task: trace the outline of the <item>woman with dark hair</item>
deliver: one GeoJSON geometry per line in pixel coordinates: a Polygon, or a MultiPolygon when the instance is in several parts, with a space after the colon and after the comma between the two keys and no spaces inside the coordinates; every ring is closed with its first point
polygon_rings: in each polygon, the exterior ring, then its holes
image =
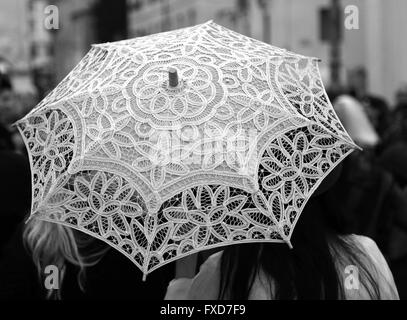
{"type": "MultiPolygon", "coordinates": [[[[398,299],[398,294],[392,275],[384,258],[374,241],[369,238],[352,234],[342,218],[324,210],[321,205],[320,196],[317,195],[310,199],[301,216],[291,239],[293,250],[284,244],[248,244],[225,247],[223,251],[212,254],[201,267],[200,271],[193,279],[181,278],[172,281],[168,287],[166,299],[331,299],[398,299]]],[[[332,181],[332,174],[330,181],[320,186],[319,193],[323,192],[332,181]]]]}

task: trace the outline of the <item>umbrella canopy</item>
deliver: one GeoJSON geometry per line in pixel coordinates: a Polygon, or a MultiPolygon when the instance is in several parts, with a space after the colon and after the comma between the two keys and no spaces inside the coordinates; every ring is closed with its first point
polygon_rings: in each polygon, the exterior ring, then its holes
{"type": "Polygon", "coordinates": [[[294,227],[306,202],[322,180],[338,163],[356,147],[338,119],[326,95],[317,66],[318,59],[295,54],[242,35],[209,21],[201,25],[124,41],[95,45],[72,72],[37,106],[17,124],[26,144],[31,162],[33,190],[31,216],[72,227],[105,241],[131,259],[145,275],[168,262],[205,249],[246,242],[285,242],[289,244],[294,227]]]}

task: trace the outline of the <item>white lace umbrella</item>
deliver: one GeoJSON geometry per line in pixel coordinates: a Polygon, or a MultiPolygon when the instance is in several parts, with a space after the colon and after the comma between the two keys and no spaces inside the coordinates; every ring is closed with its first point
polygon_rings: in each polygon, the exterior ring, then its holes
{"type": "Polygon", "coordinates": [[[145,276],[160,266],[190,254],[215,247],[248,242],[286,242],[289,246],[294,227],[306,202],[322,180],[338,163],[356,147],[340,123],[326,95],[317,66],[317,59],[295,54],[236,33],[210,21],[197,26],[124,41],[95,45],[73,71],[35,108],[17,123],[30,155],[33,189],[31,216],[77,229],[104,241],[121,252],[135,263],[145,276]]]}

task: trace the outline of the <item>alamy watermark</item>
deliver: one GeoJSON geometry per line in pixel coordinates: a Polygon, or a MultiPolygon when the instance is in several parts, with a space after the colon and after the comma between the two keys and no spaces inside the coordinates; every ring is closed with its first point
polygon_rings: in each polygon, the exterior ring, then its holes
{"type": "Polygon", "coordinates": [[[44,27],[48,30],[55,30],[59,29],[59,10],[57,6],[55,5],[49,5],[45,7],[44,12],[45,17],[44,22],[44,27]]]}
{"type": "MultiPolygon", "coordinates": [[[[345,29],[350,30],[359,30],[359,10],[358,6],[354,5],[347,5],[344,9],[345,18],[344,19],[344,25],[345,29]]],[[[44,27],[48,30],[56,30],[60,28],[59,23],[59,8],[55,5],[49,5],[44,8],[44,13],[45,17],[44,22],[44,27]]]]}
{"type": "Polygon", "coordinates": [[[358,30],[359,28],[359,10],[357,6],[355,5],[347,5],[344,9],[345,18],[344,21],[344,25],[345,29],[350,30],[358,30]]]}
{"type": "Polygon", "coordinates": [[[360,286],[359,277],[359,271],[357,266],[353,265],[349,265],[345,267],[344,271],[347,276],[345,277],[344,284],[345,289],[350,290],[359,290],[359,284],[360,286]]]}
{"type": "Polygon", "coordinates": [[[60,276],[58,267],[54,265],[47,265],[44,270],[45,277],[44,282],[44,287],[48,290],[59,290],[60,286],[60,276]]]}
{"type": "MultiPolygon", "coordinates": [[[[47,290],[58,290],[60,287],[60,273],[58,267],[54,265],[47,265],[44,270],[45,277],[44,281],[44,285],[47,290]]],[[[359,278],[359,271],[357,266],[353,265],[349,265],[345,267],[344,272],[346,275],[344,281],[344,285],[345,289],[350,290],[359,290],[360,285],[359,278]]]]}
{"type": "Polygon", "coordinates": [[[143,170],[146,161],[155,167],[166,166],[170,164],[179,164],[204,167],[215,167],[219,165],[224,161],[242,175],[251,175],[252,171],[255,170],[253,165],[257,156],[257,145],[260,134],[259,130],[252,128],[243,128],[239,126],[232,128],[221,128],[214,124],[208,123],[203,129],[193,126],[182,126],[168,130],[161,130],[151,129],[147,139],[138,145],[138,150],[142,156],[134,161],[133,165],[136,169],[143,170]]]}

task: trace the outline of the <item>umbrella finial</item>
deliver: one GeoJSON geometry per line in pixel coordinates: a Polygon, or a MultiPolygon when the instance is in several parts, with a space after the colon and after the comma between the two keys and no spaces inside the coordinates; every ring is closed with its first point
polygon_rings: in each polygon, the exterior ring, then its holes
{"type": "Polygon", "coordinates": [[[171,66],[168,70],[169,78],[169,86],[172,87],[176,87],[178,84],[178,74],[176,69],[172,67],[171,66]]]}

